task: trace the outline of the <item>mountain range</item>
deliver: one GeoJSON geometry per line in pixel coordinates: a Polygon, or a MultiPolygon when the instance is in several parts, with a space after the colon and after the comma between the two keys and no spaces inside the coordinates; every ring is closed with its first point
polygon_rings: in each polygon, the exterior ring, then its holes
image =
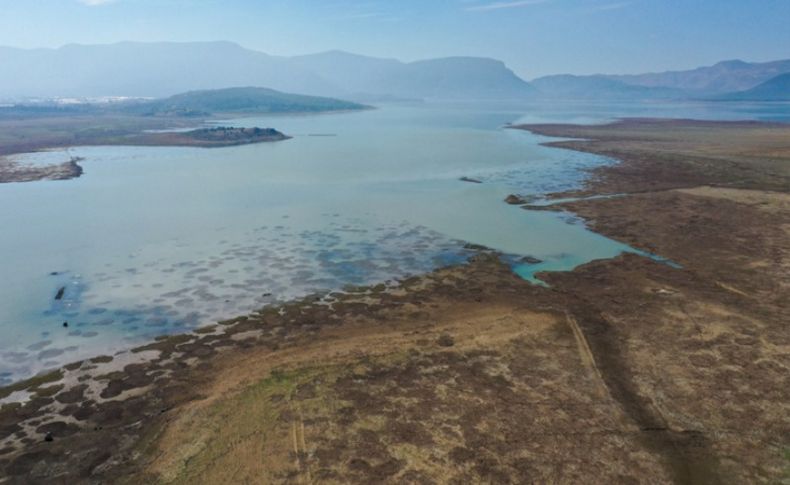
{"type": "Polygon", "coordinates": [[[149,99],[134,98],[96,103],[67,103],[51,102],[23,103],[0,106],[0,119],[23,119],[27,118],[114,115],[154,117],[200,117],[236,113],[312,113],[334,111],[363,110],[371,107],[361,104],[327,97],[309,96],[282,92],[260,87],[238,87],[212,90],[190,91],[165,98],[149,99]]]}
{"type": "Polygon", "coordinates": [[[718,99],[728,101],[790,101],[790,73],[786,73],[777,76],[750,89],[738,92],[725,94],[718,97],[718,99]]]}
{"type": "MultiPolygon", "coordinates": [[[[0,46],[0,100],[38,97],[88,97],[111,96],[161,98],[188,91],[217,89],[242,86],[255,86],[308,95],[326,96],[365,102],[393,99],[535,99],[543,98],[606,99],[739,98],[731,93],[750,90],[780,75],[790,72],[790,60],[756,63],[735,60],[690,70],[630,75],[548,76],[528,82],[518,76],[501,61],[476,57],[452,57],[411,62],[363,56],[339,51],[292,57],[274,56],[245,48],[230,42],[150,43],[123,42],[106,45],[69,45],[56,49],[22,49],[0,46]]],[[[780,83],[773,87],[772,96],[787,96],[780,83]]]]}
{"type": "Polygon", "coordinates": [[[709,66],[683,71],[673,71],[632,75],[608,76],[608,78],[623,82],[627,84],[648,87],[669,87],[703,95],[721,94],[746,90],[781,74],[790,72],[790,60],[784,60],[761,63],[751,63],[740,60],[728,60],[709,66]]]}
{"type": "Polygon", "coordinates": [[[259,113],[297,113],[358,110],[368,108],[364,105],[326,97],[308,96],[281,92],[266,88],[252,87],[238,87],[213,90],[192,91],[175,95],[167,98],[134,103],[120,103],[118,107],[128,112],[149,116],[186,115],[202,116],[207,114],[248,112],[259,113]]]}
{"type": "Polygon", "coordinates": [[[292,58],[272,56],[227,42],[187,43],[145,43],[123,42],[109,45],[68,45],[58,49],[26,50],[6,47],[0,48],[0,98],[37,97],[90,97],[103,96],[164,97],[187,91],[215,89],[240,86],[258,86],[289,92],[356,99],[367,97],[418,98],[491,98],[523,97],[534,93],[534,89],[499,61],[484,58],[456,57],[405,63],[396,60],[371,58],[338,51],[292,58]]]}
{"type": "MultiPolygon", "coordinates": [[[[790,60],[786,60],[762,63],[750,63],[738,60],[732,60],[690,70],[630,75],[608,75],[602,74],[583,76],[562,75],[548,76],[533,80],[532,84],[547,97],[582,99],[727,99],[731,100],[750,99],[747,95],[741,96],[740,92],[750,90],[783,74],[790,73],[790,60]]],[[[777,84],[770,92],[765,90],[759,95],[764,100],[785,100],[790,94],[777,84]]]]}
{"type": "Polygon", "coordinates": [[[578,76],[565,74],[541,77],[532,81],[532,85],[545,97],[560,99],[597,99],[618,100],[641,99],[675,99],[687,97],[687,93],[683,90],[671,87],[652,87],[636,85],[632,85],[600,75],[588,76],[578,76]]]}

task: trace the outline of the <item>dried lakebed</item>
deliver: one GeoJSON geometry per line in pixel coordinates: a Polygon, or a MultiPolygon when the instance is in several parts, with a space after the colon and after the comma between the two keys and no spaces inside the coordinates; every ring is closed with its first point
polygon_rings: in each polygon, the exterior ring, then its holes
{"type": "MultiPolygon", "coordinates": [[[[604,234],[681,263],[680,270],[632,254],[587,264],[571,272],[541,274],[551,287],[535,286],[515,276],[497,255],[483,250],[466,265],[440,270],[396,284],[367,287],[273,306],[188,335],[165,338],[131,352],[82,362],[12,389],[16,398],[31,397],[24,405],[2,406],[0,465],[11,483],[43,477],[69,483],[100,481],[225,483],[244,481],[410,482],[643,481],[649,476],[652,483],[737,483],[780,480],[787,475],[788,385],[787,288],[790,204],[786,189],[761,191],[753,180],[780,177],[786,147],[747,135],[739,142],[750,154],[720,165],[714,180],[729,187],[672,187],[669,178],[659,190],[613,198],[579,200],[565,204],[604,234]],[[745,169],[760,175],[744,182],[741,175],[745,169]]],[[[682,145],[691,152],[713,150],[703,136],[691,150],[686,139],[657,146],[631,145],[637,156],[617,166],[597,169],[584,192],[627,194],[656,178],[649,168],[666,158],[683,161],[683,172],[704,178],[712,163],[671,151],[682,145]],[[628,169],[629,183],[617,175],[628,169]]],[[[716,138],[743,134],[739,127],[716,127],[716,138]]],[[[612,127],[610,144],[618,146],[617,131],[612,127]]],[[[662,134],[661,126],[639,136],[662,134]]]]}

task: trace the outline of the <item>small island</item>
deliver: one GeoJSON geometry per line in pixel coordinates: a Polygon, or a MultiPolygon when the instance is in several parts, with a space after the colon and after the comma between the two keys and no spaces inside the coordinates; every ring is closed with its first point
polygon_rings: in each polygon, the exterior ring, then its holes
{"type": "Polygon", "coordinates": [[[174,146],[182,146],[212,148],[267,142],[283,141],[292,138],[272,128],[263,128],[255,127],[247,128],[218,126],[220,127],[204,128],[183,132],[149,133],[138,135],[128,140],[129,145],[174,146]]]}

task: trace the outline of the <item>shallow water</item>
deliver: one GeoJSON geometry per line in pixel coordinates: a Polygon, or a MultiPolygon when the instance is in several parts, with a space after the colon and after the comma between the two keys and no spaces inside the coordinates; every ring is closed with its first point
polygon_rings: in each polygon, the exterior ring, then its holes
{"type": "MultiPolygon", "coordinates": [[[[515,264],[516,273],[533,281],[535,270],[567,270],[594,259],[612,257],[631,248],[591,232],[570,214],[525,211],[502,203],[507,193],[540,194],[573,188],[582,181],[584,169],[611,162],[601,157],[539,146],[545,139],[522,131],[502,129],[506,123],[521,121],[602,121],[618,115],[695,114],[696,106],[664,106],[487,106],[457,105],[395,105],[372,111],[310,116],[280,116],[224,121],[228,125],[273,127],[295,137],[289,141],[218,149],[128,147],[92,147],[71,149],[70,154],[84,157],[85,176],[75,180],[0,185],[0,252],[0,384],[83,357],[116,351],[165,333],[179,332],[272,303],[348,285],[384,282],[466,260],[465,242],[481,244],[517,257],[529,255],[544,261],[538,265],[515,264]],[[458,181],[461,175],[483,180],[483,185],[458,181]],[[59,288],[65,288],[63,299],[54,300],[59,288]]],[[[712,113],[720,117],[758,117],[766,113],[757,106],[752,113],[740,106],[731,113],[720,104],[712,113]]],[[[69,159],[65,152],[33,155],[30,161],[69,159]]]]}

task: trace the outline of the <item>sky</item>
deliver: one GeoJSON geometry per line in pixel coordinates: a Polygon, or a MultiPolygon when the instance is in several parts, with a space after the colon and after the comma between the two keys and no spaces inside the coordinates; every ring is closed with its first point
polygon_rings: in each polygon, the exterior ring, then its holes
{"type": "Polygon", "coordinates": [[[0,45],[29,48],[56,47],[71,43],[92,44],[125,41],[193,41],[226,40],[274,55],[296,55],[337,49],[379,57],[394,57],[405,61],[456,55],[493,57],[504,61],[518,74],[527,79],[549,74],[631,73],[691,68],[729,59],[760,61],[790,58],[790,0],[301,0],[0,0],[0,45]]]}

